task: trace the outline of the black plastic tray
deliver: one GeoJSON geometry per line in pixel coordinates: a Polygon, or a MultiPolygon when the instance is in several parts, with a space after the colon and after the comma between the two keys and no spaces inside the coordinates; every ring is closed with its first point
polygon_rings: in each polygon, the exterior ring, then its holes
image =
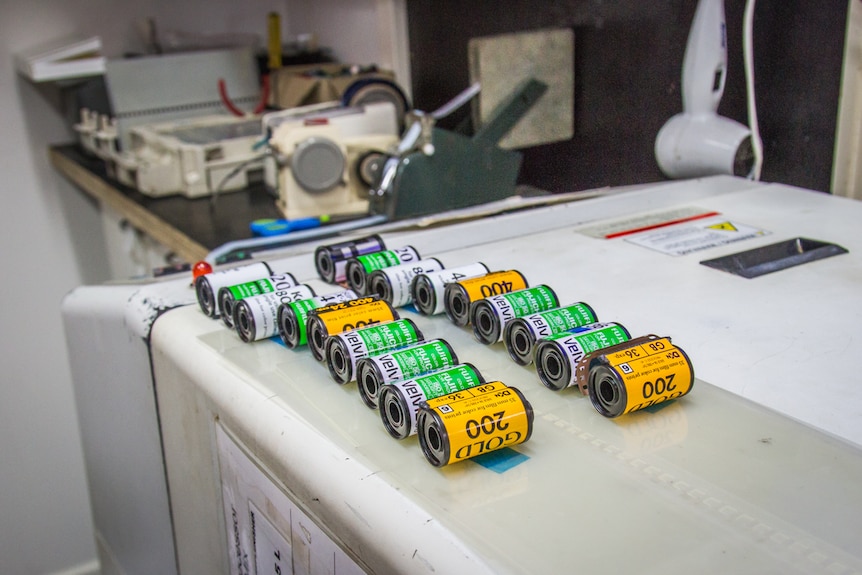
{"type": "Polygon", "coordinates": [[[809,262],[849,252],[844,248],[835,244],[800,237],[713,259],[701,261],[701,264],[747,278],[752,278],[809,262]]]}

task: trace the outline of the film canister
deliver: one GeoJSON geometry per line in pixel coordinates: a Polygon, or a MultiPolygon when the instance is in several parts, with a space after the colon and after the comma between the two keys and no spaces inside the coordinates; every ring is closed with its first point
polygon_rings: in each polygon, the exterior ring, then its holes
{"type": "Polygon", "coordinates": [[[506,386],[500,382],[493,382],[444,396],[421,403],[417,419],[417,429],[420,446],[427,460],[436,467],[441,467],[505,447],[522,443],[531,437],[533,422],[533,411],[530,404],[518,389],[506,386]]]}
{"type": "Polygon", "coordinates": [[[444,293],[447,285],[462,280],[486,275],[489,271],[486,265],[480,262],[476,262],[468,265],[442,270],[438,272],[418,274],[411,283],[410,290],[413,304],[419,313],[427,316],[440,314],[444,312],[444,293]]]}
{"type": "Polygon", "coordinates": [[[308,313],[312,310],[329,305],[357,299],[359,297],[351,290],[343,290],[335,293],[316,296],[311,298],[285,304],[279,306],[276,320],[280,337],[287,347],[292,349],[306,344],[306,324],[308,313]]]}
{"type": "Polygon", "coordinates": [[[576,385],[577,364],[590,352],[630,340],[629,332],[619,323],[610,323],[598,323],[578,328],[539,340],[535,344],[534,360],[540,381],[548,388],[557,391],[576,385]]]}
{"type": "Polygon", "coordinates": [[[385,243],[379,235],[370,236],[344,242],[316,247],[314,256],[315,266],[321,279],[328,283],[339,283],[346,280],[346,263],[349,259],[366,254],[385,250],[385,243]]]}
{"type": "Polygon", "coordinates": [[[196,295],[200,308],[206,315],[212,318],[217,318],[220,312],[217,299],[218,292],[221,288],[266,277],[273,276],[273,271],[266,262],[257,262],[242,266],[208,273],[197,277],[194,282],[196,295]]]}
{"type": "Polygon", "coordinates": [[[367,287],[369,295],[376,295],[396,307],[401,307],[412,303],[412,296],[410,288],[412,281],[418,274],[423,273],[437,272],[443,269],[442,263],[437,258],[429,258],[414,262],[410,262],[387,268],[376,270],[369,274],[367,280],[367,287]]]}
{"type": "Polygon", "coordinates": [[[236,301],[262,294],[283,290],[299,285],[296,279],[292,274],[287,273],[258,279],[231,286],[223,287],[218,290],[217,297],[221,318],[227,327],[233,327],[234,307],[236,301]]]}
{"type": "Polygon", "coordinates": [[[474,303],[471,307],[470,318],[475,338],[481,343],[489,345],[502,341],[504,330],[507,324],[516,318],[559,307],[559,301],[554,291],[545,284],[504,294],[485,298],[474,303]]]}
{"type": "Polygon", "coordinates": [[[444,309],[450,321],[458,326],[466,326],[470,321],[470,310],[473,303],[484,298],[507,293],[527,288],[528,284],[527,280],[519,271],[513,270],[493,272],[477,277],[457,281],[446,285],[444,292],[444,309]]]}
{"type": "Polygon", "coordinates": [[[693,366],[684,351],[671,343],[670,338],[664,337],[639,345],[631,345],[593,358],[590,363],[588,384],[589,396],[594,407],[603,416],[613,418],[686,395],[692,388],[694,381],[693,366]]]}
{"type": "Polygon", "coordinates": [[[589,393],[588,387],[589,373],[589,366],[592,359],[601,355],[610,353],[633,346],[646,344],[660,338],[653,334],[649,334],[628,340],[609,346],[597,349],[585,354],[575,365],[575,384],[586,397],[589,393]]]}
{"type": "Polygon", "coordinates": [[[410,345],[423,340],[423,334],[411,319],[405,318],[346,331],[329,337],[326,344],[326,356],[330,373],[336,383],[345,384],[354,380],[356,375],[356,362],[361,358],[410,345]]]}
{"type": "Polygon", "coordinates": [[[356,367],[357,379],[360,396],[366,405],[375,410],[378,406],[378,394],[381,387],[386,384],[441,370],[457,364],[458,358],[451,346],[445,340],[436,339],[419,343],[383,354],[359,359],[356,367]]]}
{"type": "Polygon", "coordinates": [[[239,337],[245,342],[251,342],[272,337],[278,334],[277,314],[279,306],[285,304],[314,297],[315,293],[311,287],[301,284],[276,291],[257,295],[237,301],[234,306],[234,327],[239,337]]]}
{"type": "Polygon", "coordinates": [[[407,263],[416,262],[422,258],[413,246],[406,246],[397,249],[377,252],[358,256],[346,261],[346,280],[351,289],[362,295],[366,295],[368,291],[368,275],[374,271],[407,263]]]}
{"type": "Polygon", "coordinates": [[[485,383],[484,378],[472,364],[461,364],[414,378],[392,382],[381,387],[379,398],[381,420],[386,430],[396,439],[403,439],[417,433],[417,416],[420,404],[425,401],[479,386],[485,383]]]}
{"type": "Polygon", "coordinates": [[[597,318],[592,308],[583,302],[579,302],[571,305],[516,318],[506,325],[503,338],[510,356],[515,362],[521,365],[530,365],[533,361],[533,348],[537,340],[570,330],[597,322],[597,318]]]}
{"type": "Polygon", "coordinates": [[[389,303],[374,297],[364,297],[356,299],[328,305],[309,311],[306,323],[307,342],[312,355],[319,361],[324,361],[326,352],[326,341],[330,336],[359,328],[399,319],[398,313],[389,303]]]}

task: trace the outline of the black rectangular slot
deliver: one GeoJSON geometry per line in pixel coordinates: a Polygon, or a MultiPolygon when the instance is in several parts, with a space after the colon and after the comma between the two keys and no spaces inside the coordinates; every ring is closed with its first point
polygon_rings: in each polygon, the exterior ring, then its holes
{"type": "Polygon", "coordinates": [[[805,263],[849,252],[844,248],[835,244],[804,238],[795,238],[754,249],[700,262],[703,265],[744,277],[749,279],[805,263]]]}

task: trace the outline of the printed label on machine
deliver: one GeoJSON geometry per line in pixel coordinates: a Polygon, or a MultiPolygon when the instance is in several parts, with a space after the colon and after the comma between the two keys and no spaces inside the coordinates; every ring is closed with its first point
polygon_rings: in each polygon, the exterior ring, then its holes
{"type": "Polygon", "coordinates": [[[251,573],[270,575],[292,573],[336,573],[340,575],[362,575],[369,571],[349,554],[321,527],[316,524],[271,478],[274,474],[257,461],[253,461],[247,454],[246,447],[239,443],[221,424],[217,424],[215,433],[230,556],[229,563],[231,575],[245,575],[251,573]]]}
{"type": "Polygon", "coordinates": [[[256,571],[256,575],[279,575],[283,573],[288,573],[291,569],[292,549],[287,539],[283,536],[263,513],[255,506],[253,502],[249,502],[249,511],[252,530],[256,571]]]}
{"type": "Polygon", "coordinates": [[[577,231],[582,234],[599,239],[612,239],[633,234],[719,215],[718,212],[692,206],[686,206],[680,208],[640,214],[620,219],[605,220],[579,227],[577,231]]]}
{"type": "Polygon", "coordinates": [[[719,215],[670,226],[624,238],[629,242],[674,256],[680,256],[710,248],[769,235],[771,232],[733,220],[729,220],[726,216],[719,215]]]}

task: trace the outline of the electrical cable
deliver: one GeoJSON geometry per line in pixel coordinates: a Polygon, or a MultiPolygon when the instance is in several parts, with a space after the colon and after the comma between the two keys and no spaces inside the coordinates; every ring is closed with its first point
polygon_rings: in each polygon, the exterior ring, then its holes
{"type": "Polygon", "coordinates": [[[243,161],[230,170],[219,182],[217,186],[212,191],[210,199],[210,208],[215,209],[217,203],[217,199],[228,182],[243,170],[253,163],[265,161],[271,154],[267,148],[267,151],[243,161]]]}
{"type": "Polygon", "coordinates": [[[747,105],[749,124],[754,161],[751,173],[749,177],[756,181],[760,180],[763,162],[763,145],[759,129],[756,105],[754,83],[753,56],[753,17],[756,0],[747,0],[744,12],[743,40],[744,63],[746,83],[747,105]]]}
{"type": "MultiPolygon", "coordinates": [[[[243,117],[247,115],[246,113],[235,105],[228,94],[225,79],[221,78],[218,81],[218,91],[222,103],[232,115],[239,117],[243,117]]],[[[271,87],[269,74],[265,74],[262,78],[261,92],[260,97],[253,111],[254,116],[262,113],[266,108],[271,87]]]]}
{"type": "Polygon", "coordinates": [[[269,97],[271,86],[270,74],[266,74],[262,76],[261,96],[258,103],[253,110],[253,115],[258,115],[264,112],[266,109],[269,97]]]}
{"type": "MultiPolygon", "coordinates": [[[[430,116],[435,121],[446,117],[467,103],[481,91],[481,86],[478,82],[473,84],[461,92],[452,99],[429,114],[419,110],[413,110],[414,115],[418,117],[425,116],[430,116]]],[[[405,133],[400,142],[397,149],[397,153],[401,155],[415,148],[420,136],[422,132],[422,127],[419,121],[415,121],[408,129],[405,133]]]]}
{"type": "Polygon", "coordinates": [[[431,115],[436,121],[449,115],[471,100],[473,98],[481,91],[481,86],[478,82],[473,84],[461,92],[448,102],[431,113],[431,115]]]}
{"type": "Polygon", "coordinates": [[[231,114],[238,117],[242,117],[246,114],[235,105],[228,95],[225,80],[221,78],[218,81],[218,90],[221,101],[231,114]]]}

